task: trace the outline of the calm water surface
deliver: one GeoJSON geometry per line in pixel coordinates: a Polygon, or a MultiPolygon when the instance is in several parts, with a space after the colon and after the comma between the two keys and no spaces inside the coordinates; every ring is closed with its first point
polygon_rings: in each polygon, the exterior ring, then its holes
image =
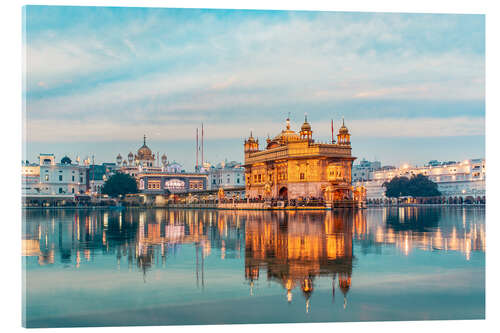
{"type": "Polygon", "coordinates": [[[275,212],[253,211],[177,210],[26,210],[23,234],[24,318],[26,327],[250,323],[455,319],[483,319],[485,314],[485,208],[375,208],[357,212],[275,212]]]}

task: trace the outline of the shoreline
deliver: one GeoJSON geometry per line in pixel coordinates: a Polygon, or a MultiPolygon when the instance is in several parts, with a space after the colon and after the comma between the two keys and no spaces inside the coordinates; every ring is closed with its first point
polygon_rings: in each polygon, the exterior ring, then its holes
{"type": "Polygon", "coordinates": [[[376,208],[396,208],[419,207],[425,208],[450,207],[477,208],[486,208],[486,204],[403,204],[399,205],[367,205],[363,207],[308,207],[304,206],[300,207],[270,207],[266,208],[236,207],[222,207],[194,205],[141,206],[61,206],[39,207],[21,207],[22,210],[103,210],[115,210],[138,209],[184,209],[188,210],[195,209],[220,210],[249,210],[272,211],[322,211],[345,210],[352,210],[376,208]]]}

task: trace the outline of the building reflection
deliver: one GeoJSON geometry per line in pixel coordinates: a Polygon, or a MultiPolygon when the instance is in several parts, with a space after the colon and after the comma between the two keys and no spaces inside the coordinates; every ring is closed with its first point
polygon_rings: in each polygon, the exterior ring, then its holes
{"type": "Polygon", "coordinates": [[[287,302],[292,302],[292,290],[296,288],[300,289],[306,302],[306,311],[309,310],[310,298],[314,290],[315,278],[329,276],[332,280],[332,298],[335,294],[335,280],[338,275],[338,286],[344,296],[344,305],[351,283],[353,256],[352,234],[353,216],[348,210],[341,213],[333,212],[310,212],[306,213],[284,212],[257,215],[247,221],[245,233],[245,278],[250,282],[251,293],[255,282],[259,279],[261,270],[267,273],[267,279],[281,284],[286,291],[287,302]]]}
{"type": "Polygon", "coordinates": [[[453,251],[462,253],[468,261],[472,252],[485,252],[485,226],[484,222],[485,216],[484,209],[450,208],[431,208],[401,207],[370,210],[366,211],[366,227],[355,227],[354,239],[360,242],[363,252],[377,251],[382,246],[394,246],[405,255],[409,255],[413,250],[436,251],[453,251]]]}
{"type": "Polygon", "coordinates": [[[30,264],[45,265],[59,264],[77,269],[94,262],[96,258],[103,255],[116,257],[115,269],[127,269],[141,273],[143,281],[147,283],[147,272],[156,269],[168,269],[172,258],[182,253],[192,260],[194,278],[197,287],[206,288],[207,257],[211,258],[211,263],[226,260],[244,261],[244,271],[241,275],[249,284],[251,295],[258,281],[263,279],[281,285],[286,300],[293,302],[294,289],[300,293],[305,301],[307,311],[320,278],[332,280],[332,298],[340,290],[346,303],[353,273],[354,248],[358,257],[367,253],[380,253],[385,248],[395,248],[403,255],[409,255],[414,251],[453,251],[462,253],[468,261],[474,252],[485,252],[485,238],[484,209],[428,208],[405,207],[332,212],[310,211],[306,212],[226,211],[204,210],[108,210],[104,211],[86,210],[25,210],[25,223],[23,223],[22,254],[30,264]]]}

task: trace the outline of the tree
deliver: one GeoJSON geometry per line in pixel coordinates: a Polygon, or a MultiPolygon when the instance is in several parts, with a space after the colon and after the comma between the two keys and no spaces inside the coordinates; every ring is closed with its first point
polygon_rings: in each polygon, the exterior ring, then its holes
{"type": "Polygon", "coordinates": [[[413,197],[427,197],[440,196],[441,194],[438,188],[437,184],[430,180],[425,176],[421,174],[412,177],[408,184],[408,194],[413,197]]]}
{"type": "Polygon", "coordinates": [[[408,192],[408,187],[409,179],[406,177],[398,177],[396,176],[388,182],[384,182],[383,186],[386,188],[385,194],[387,197],[396,198],[409,195],[408,192]]]}
{"type": "Polygon", "coordinates": [[[116,173],[108,179],[105,183],[103,187],[102,193],[114,197],[127,194],[138,193],[138,190],[136,180],[131,176],[127,174],[121,173],[116,173]]]}
{"type": "Polygon", "coordinates": [[[391,197],[396,198],[403,196],[420,197],[425,197],[440,196],[441,194],[437,188],[437,184],[430,180],[425,175],[419,174],[420,175],[412,176],[410,179],[406,177],[395,177],[390,181],[383,184],[386,189],[385,193],[387,197],[391,197]]]}

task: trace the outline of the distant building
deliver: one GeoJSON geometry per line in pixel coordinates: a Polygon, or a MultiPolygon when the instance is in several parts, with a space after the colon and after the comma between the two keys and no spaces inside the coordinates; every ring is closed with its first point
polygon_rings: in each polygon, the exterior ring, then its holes
{"type": "Polygon", "coordinates": [[[165,194],[186,193],[202,191],[207,189],[208,183],[208,174],[192,173],[188,173],[148,172],[144,172],[137,175],[139,192],[147,194],[165,194]]]}
{"type": "Polygon", "coordinates": [[[23,161],[22,166],[22,191],[23,195],[30,194],[40,194],[40,167],[38,164],[26,162],[23,161]]]}
{"type": "Polygon", "coordinates": [[[146,141],[146,137],[144,134],[143,144],[138,150],[136,154],[130,152],[125,159],[119,154],[117,155],[116,160],[116,169],[123,173],[125,173],[135,177],[140,173],[145,172],[160,172],[165,171],[164,167],[168,166],[166,153],[162,155],[161,160],[162,165],[160,165],[160,157],[152,153],[151,149],[147,146],[146,141]]]}
{"type": "Polygon", "coordinates": [[[209,189],[214,190],[222,187],[224,189],[228,188],[243,187],[245,186],[245,169],[240,165],[242,164],[235,161],[229,162],[223,162],[214,167],[214,166],[208,168],[209,189]]]}
{"type": "Polygon", "coordinates": [[[367,159],[362,159],[359,164],[353,165],[352,170],[352,181],[355,182],[362,181],[366,181],[369,179],[370,173],[381,168],[381,162],[379,161],[375,161],[371,162],[366,160],[367,159]]]}
{"type": "Polygon", "coordinates": [[[421,174],[427,177],[438,185],[438,189],[447,202],[459,200],[463,202],[466,199],[485,202],[485,181],[486,177],[485,172],[485,159],[470,159],[459,162],[446,162],[430,161],[426,166],[420,167],[413,167],[406,165],[400,168],[386,169],[382,169],[371,172],[368,180],[354,182],[353,185],[358,186],[364,186],[367,191],[367,200],[382,200],[386,199],[383,183],[392,179],[397,176],[412,177],[410,176],[421,174]]]}
{"type": "Polygon", "coordinates": [[[60,163],[55,163],[55,156],[52,154],[40,154],[39,159],[39,182],[36,186],[37,190],[34,192],[30,189],[30,193],[46,195],[73,195],[86,193],[88,189],[88,167],[85,165],[75,164],[66,156],[62,158],[60,163]]]}
{"type": "Polygon", "coordinates": [[[183,193],[202,191],[208,189],[208,173],[187,173],[178,162],[169,163],[167,159],[167,155],[163,154],[160,159],[151,150],[146,143],[146,136],[144,136],[143,144],[138,150],[136,154],[130,152],[127,156],[127,160],[123,160],[122,156],[119,153],[116,159],[116,171],[128,174],[134,177],[137,181],[139,192],[147,194],[160,194],[183,193]]]}
{"type": "Polygon", "coordinates": [[[115,163],[104,163],[101,165],[89,165],[88,174],[89,172],[89,185],[90,193],[95,195],[96,194],[101,194],[103,189],[104,184],[108,178],[112,176],[117,170],[117,167],[115,163]]]}
{"type": "Polygon", "coordinates": [[[170,163],[168,162],[167,155],[164,153],[160,158],[158,154],[153,154],[151,150],[146,143],[146,136],[144,136],[143,145],[138,150],[136,154],[130,152],[125,160],[119,153],[116,158],[116,163],[113,168],[116,171],[128,174],[134,177],[143,172],[156,172],[179,173],[186,172],[180,163],[174,161],[170,163]]]}

